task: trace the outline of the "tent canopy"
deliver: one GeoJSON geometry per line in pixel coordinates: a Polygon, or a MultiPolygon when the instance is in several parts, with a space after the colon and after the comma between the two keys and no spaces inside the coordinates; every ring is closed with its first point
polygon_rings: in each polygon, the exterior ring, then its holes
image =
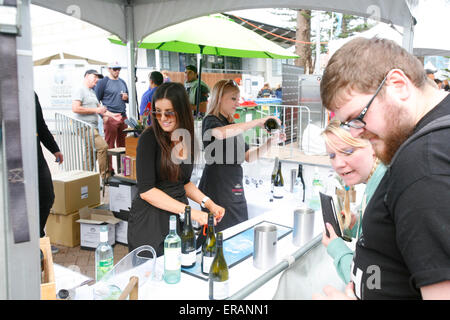
{"type": "Polygon", "coordinates": [[[373,19],[402,26],[409,25],[412,19],[411,13],[405,0],[338,0],[259,0],[248,1],[236,0],[207,0],[133,0],[129,1],[119,0],[32,0],[33,4],[39,5],[80,19],[102,28],[118,36],[123,40],[127,39],[126,5],[130,7],[135,21],[132,27],[134,31],[133,36],[137,42],[147,35],[171,25],[194,18],[214,13],[248,9],[278,7],[333,11],[365,17],[369,17],[373,19]]]}
{"type": "Polygon", "coordinates": [[[85,57],[83,57],[67,53],[62,52],[62,53],[55,54],[44,58],[39,59],[34,61],[33,64],[35,66],[49,65],[52,60],[65,59],[71,59],[84,60],[90,64],[93,65],[108,65],[106,64],[108,63],[95,60],[85,57]]]}

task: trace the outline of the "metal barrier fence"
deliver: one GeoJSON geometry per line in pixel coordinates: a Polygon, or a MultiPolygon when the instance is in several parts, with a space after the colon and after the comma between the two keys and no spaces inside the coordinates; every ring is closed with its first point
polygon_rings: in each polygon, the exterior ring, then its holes
{"type": "MultiPolygon", "coordinates": [[[[308,151],[310,147],[309,138],[304,144],[302,140],[304,130],[313,120],[311,117],[311,111],[309,107],[305,106],[275,105],[269,104],[271,105],[259,105],[253,108],[248,108],[244,115],[246,118],[248,114],[251,113],[252,119],[262,118],[271,115],[275,115],[281,119],[283,126],[284,133],[286,134],[286,140],[282,145],[288,148],[308,151]]],[[[246,136],[247,143],[254,146],[259,146],[266,140],[268,135],[266,131],[259,128],[254,128],[248,131],[248,133],[243,135],[246,136]]],[[[250,120],[250,118],[242,120],[246,121],[250,120]]]]}
{"type": "Polygon", "coordinates": [[[56,140],[61,150],[64,155],[63,170],[68,171],[74,170],[97,171],[96,160],[96,153],[94,141],[94,127],[88,123],[60,113],[55,113],[55,122],[56,140]]]}

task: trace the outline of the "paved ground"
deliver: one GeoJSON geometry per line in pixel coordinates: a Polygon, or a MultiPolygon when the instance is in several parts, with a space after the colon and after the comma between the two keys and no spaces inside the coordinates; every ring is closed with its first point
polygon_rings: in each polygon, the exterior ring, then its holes
{"type": "MultiPolygon", "coordinates": [[[[95,262],[94,251],[86,250],[82,249],[78,246],[72,248],[56,245],[60,252],[53,254],[53,261],[58,264],[73,269],[79,270],[79,272],[89,277],[94,278],[95,266],[95,262]]],[[[51,172],[56,173],[62,171],[57,163],[54,162],[55,158],[44,146],[43,151],[51,172]]],[[[114,265],[128,253],[128,247],[117,243],[114,247],[114,265]]],[[[108,187],[105,188],[105,194],[104,198],[101,191],[101,203],[109,203],[108,187]]]]}

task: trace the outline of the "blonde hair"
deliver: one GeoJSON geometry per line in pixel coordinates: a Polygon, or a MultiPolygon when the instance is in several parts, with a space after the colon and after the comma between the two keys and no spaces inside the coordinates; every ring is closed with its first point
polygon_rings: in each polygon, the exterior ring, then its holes
{"type": "Polygon", "coordinates": [[[339,148],[328,138],[331,133],[348,145],[358,148],[363,148],[367,147],[370,143],[368,140],[360,138],[353,137],[349,131],[344,129],[340,126],[341,122],[336,119],[330,120],[330,122],[322,133],[325,143],[334,149],[344,153],[345,151],[339,148]]]}
{"type": "MultiPolygon", "coordinates": [[[[240,91],[238,86],[234,80],[221,80],[216,83],[211,91],[211,96],[208,103],[207,110],[207,115],[211,114],[219,118],[220,110],[220,106],[223,95],[231,91],[239,92],[240,91]]],[[[231,115],[226,119],[230,122],[235,122],[231,115]]]]}

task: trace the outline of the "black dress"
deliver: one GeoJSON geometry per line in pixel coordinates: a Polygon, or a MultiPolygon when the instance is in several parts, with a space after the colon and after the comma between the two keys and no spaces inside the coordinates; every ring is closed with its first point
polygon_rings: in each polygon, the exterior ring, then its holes
{"type": "Polygon", "coordinates": [[[213,115],[208,115],[203,119],[202,128],[203,145],[205,149],[205,156],[206,164],[199,184],[199,188],[203,193],[211,198],[216,204],[225,208],[225,214],[223,218],[215,227],[216,232],[221,231],[244,221],[248,220],[248,213],[243,184],[243,170],[241,165],[245,160],[245,153],[250,148],[245,142],[242,134],[222,140],[218,140],[211,136],[211,131],[213,128],[226,126],[232,124],[224,116],[220,115],[217,117],[213,115]]]}
{"type": "MultiPolygon", "coordinates": [[[[175,182],[161,179],[161,149],[157,142],[153,129],[151,127],[142,133],[138,140],[136,160],[136,169],[138,193],[136,197],[133,201],[128,220],[128,247],[130,252],[136,248],[143,245],[149,245],[154,248],[158,257],[164,253],[164,240],[169,232],[169,221],[170,217],[173,213],[155,207],[146,201],[140,198],[140,194],[145,192],[155,187],[159,189],[178,201],[188,204],[188,202],[184,188],[184,185],[190,182],[193,166],[192,164],[180,164],[181,177],[175,182]]],[[[177,220],[177,230],[181,230],[179,215],[176,214],[177,220]]]]}

